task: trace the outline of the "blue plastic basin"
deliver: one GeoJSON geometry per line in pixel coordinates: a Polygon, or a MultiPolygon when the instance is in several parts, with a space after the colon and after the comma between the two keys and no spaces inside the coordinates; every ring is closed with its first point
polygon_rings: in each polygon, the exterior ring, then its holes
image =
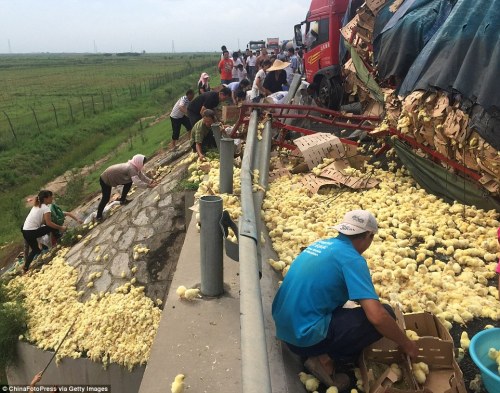
{"type": "Polygon", "coordinates": [[[474,362],[480,370],[484,386],[489,393],[500,393],[500,376],[498,372],[498,364],[487,355],[490,348],[494,348],[500,351],[500,328],[493,328],[484,330],[478,333],[472,338],[469,349],[471,357],[474,362]]]}

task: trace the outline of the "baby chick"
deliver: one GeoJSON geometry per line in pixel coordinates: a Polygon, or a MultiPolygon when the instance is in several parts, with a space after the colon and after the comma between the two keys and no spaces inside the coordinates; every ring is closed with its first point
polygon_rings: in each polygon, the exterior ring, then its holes
{"type": "Polygon", "coordinates": [[[468,350],[470,344],[470,340],[466,331],[465,331],[461,333],[460,343],[461,347],[465,350],[468,350]]]}
{"type": "Polygon", "coordinates": [[[186,300],[191,301],[195,299],[200,297],[200,289],[196,288],[192,288],[194,289],[188,289],[184,292],[184,296],[183,296],[186,300]]]}
{"type": "Polygon", "coordinates": [[[187,289],[185,286],[182,285],[177,288],[176,293],[180,298],[183,298],[185,293],[187,289]]]}
{"type": "Polygon", "coordinates": [[[174,381],[171,386],[171,393],[183,393],[184,391],[184,380],[185,376],[183,374],[179,374],[175,377],[174,381]]]}

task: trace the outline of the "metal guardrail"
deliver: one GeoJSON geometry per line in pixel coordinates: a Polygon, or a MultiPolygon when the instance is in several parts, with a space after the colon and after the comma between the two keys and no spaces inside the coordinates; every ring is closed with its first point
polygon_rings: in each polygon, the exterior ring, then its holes
{"type": "Polygon", "coordinates": [[[269,155],[271,143],[271,122],[267,120],[263,133],[261,142],[257,138],[258,113],[255,109],[250,117],[245,149],[241,169],[241,204],[242,214],[239,221],[239,250],[240,272],[240,313],[242,364],[242,393],[271,393],[271,382],[265,334],[263,311],[260,283],[260,271],[261,263],[259,241],[260,243],[260,232],[259,227],[261,206],[264,195],[263,191],[253,192],[253,186],[252,177],[254,169],[259,169],[259,184],[264,190],[267,186],[267,175],[269,168],[269,155]]]}
{"type": "MultiPolygon", "coordinates": [[[[241,205],[242,213],[239,222],[240,300],[241,349],[242,355],[242,393],[271,393],[272,391],[266,341],[260,281],[262,266],[262,260],[260,248],[260,213],[262,204],[268,184],[270,155],[272,138],[272,117],[268,117],[262,132],[262,138],[257,138],[259,110],[253,110],[250,116],[244,154],[241,167],[241,205]],[[258,182],[259,190],[253,191],[254,170],[258,170],[259,177],[258,182]]],[[[300,84],[300,75],[296,75],[292,83],[287,103],[294,97],[300,84]]]]}

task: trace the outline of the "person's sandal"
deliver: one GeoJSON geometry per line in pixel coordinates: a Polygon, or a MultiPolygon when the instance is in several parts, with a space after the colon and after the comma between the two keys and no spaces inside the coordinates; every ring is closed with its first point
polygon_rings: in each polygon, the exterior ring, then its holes
{"type": "Polygon", "coordinates": [[[308,358],[304,364],[304,367],[322,383],[328,387],[334,386],[334,381],[317,358],[308,358]]]}
{"type": "Polygon", "coordinates": [[[344,373],[334,373],[333,378],[332,376],[333,382],[333,386],[337,387],[338,391],[340,392],[350,387],[350,379],[348,375],[344,373]]]}

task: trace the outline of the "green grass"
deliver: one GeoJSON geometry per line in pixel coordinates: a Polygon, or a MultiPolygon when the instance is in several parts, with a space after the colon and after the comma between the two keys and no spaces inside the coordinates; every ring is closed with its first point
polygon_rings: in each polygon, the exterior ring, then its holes
{"type": "Polygon", "coordinates": [[[79,55],[65,57],[61,55],[0,57],[0,110],[25,112],[22,118],[30,122],[29,134],[23,135],[16,141],[10,133],[8,124],[0,111],[0,208],[3,212],[3,218],[0,222],[0,245],[9,242],[22,240],[19,229],[29,210],[24,204],[23,198],[36,193],[46,183],[65,172],[88,165],[93,165],[104,156],[109,156],[108,160],[100,166],[94,166],[92,173],[83,179],[78,174],[72,177],[67,196],[58,199],[58,203],[65,209],[73,208],[90,193],[99,190],[98,177],[104,168],[115,163],[127,161],[133,154],[140,153],[150,155],[168,144],[171,138],[171,126],[169,120],[153,126],[148,125],[155,117],[169,110],[176,100],[188,88],[195,86],[201,71],[208,71],[211,64],[215,66],[214,55],[153,55],[133,58],[109,58],[79,55]],[[33,115],[27,106],[32,99],[36,108],[48,107],[59,97],[64,101],[73,96],[100,90],[110,92],[113,97],[113,107],[102,108],[84,118],[82,113],[75,115],[75,121],[56,127],[54,116],[49,116],[44,124],[42,115],[38,119],[43,132],[38,132],[33,115]],[[128,86],[142,84],[141,94],[131,97],[128,86]],[[31,84],[23,82],[22,75],[31,77],[31,84]],[[8,97],[15,102],[8,106],[8,97]],[[162,75],[176,75],[164,79],[162,75]],[[140,118],[149,118],[140,122],[140,118]]]}

